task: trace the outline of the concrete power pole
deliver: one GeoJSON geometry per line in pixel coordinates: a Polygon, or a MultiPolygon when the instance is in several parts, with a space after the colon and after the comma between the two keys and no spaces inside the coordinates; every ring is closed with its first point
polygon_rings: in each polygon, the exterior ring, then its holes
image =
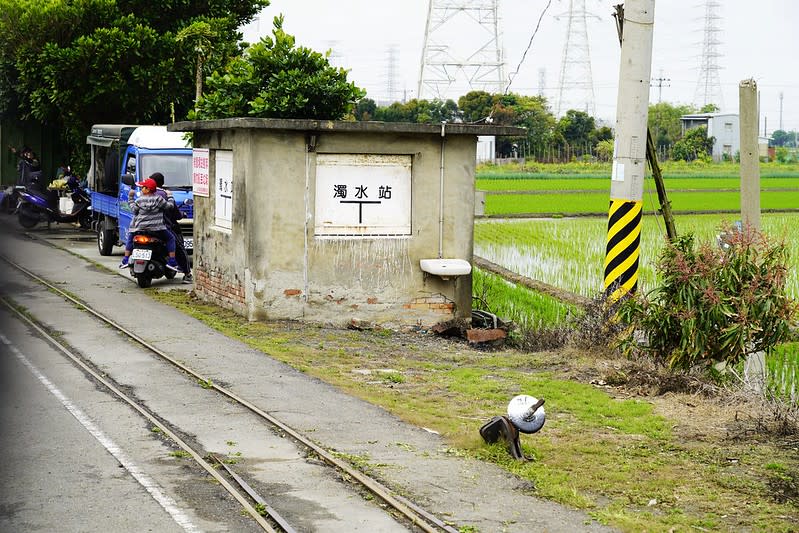
{"type": "Polygon", "coordinates": [[[753,79],[741,81],[739,85],[740,145],[741,201],[741,214],[743,226],[760,230],[760,177],[758,131],[759,127],[757,93],[757,82],[753,79]]]}
{"type": "Polygon", "coordinates": [[[647,122],[649,100],[655,0],[628,0],[625,4],[618,90],[615,146],[612,171],[606,252],[604,267],[604,285],[606,297],[612,302],[637,289],[642,213],[642,203],[646,162],[647,122]]]}

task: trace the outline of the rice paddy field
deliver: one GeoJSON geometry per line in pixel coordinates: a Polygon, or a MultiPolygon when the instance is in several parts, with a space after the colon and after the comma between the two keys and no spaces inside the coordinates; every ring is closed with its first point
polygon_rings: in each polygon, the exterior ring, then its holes
{"type": "MultiPolygon", "coordinates": [[[[482,219],[475,222],[474,253],[517,273],[587,297],[594,297],[602,290],[607,224],[606,218],[600,217],[501,219],[482,219]]],[[[793,265],[788,280],[788,292],[794,298],[799,298],[799,278],[795,266],[799,264],[799,213],[764,213],[761,219],[762,230],[772,238],[784,240],[789,250],[793,265]]],[[[666,241],[664,225],[661,218],[654,216],[644,216],[642,224],[639,273],[639,290],[650,290],[655,284],[654,264],[666,241]]],[[[693,233],[699,242],[714,242],[723,222],[731,223],[739,218],[733,215],[713,214],[678,215],[674,216],[678,234],[693,233]]]]}
{"type": "MultiPolygon", "coordinates": [[[[609,171],[604,175],[545,173],[499,173],[492,171],[478,173],[477,189],[486,191],[485,216],[475,220],[474,254],[521,275],[591,298],[602,293],[609,195],[609,171]]],[[[664,178],[668,196],[671,202],[678,234],[694,233],[698,242],[715,243],[721,227],[740,220],[740,179],[727,171],[664,178]]],[[[761,172],[761,230],[772,239],[784,242],[789,250],[790,264],[787,291],[792,298],[799,299],[799,172],[794,170],[761,172]]],[[[545,295],[531,295],[529,290],[504,282],[492,274],[476,271],[474,278],[474,297],[491,303],[488,309],[523,326],[550,326],[562,323],[576,309],[545,295]]],[[[639,291],[649,291],[657,282],[654,265],[667,239],[662,218],[656,214],[659,206],[653,181],[648,177],[645,186],[639,269],[639,291]]],[[[779,347],[769,359],[769,382],[774,392],[795,402],[799,400],[796,377],[799,372],[799,343],[789,343],[779,347]]]]}

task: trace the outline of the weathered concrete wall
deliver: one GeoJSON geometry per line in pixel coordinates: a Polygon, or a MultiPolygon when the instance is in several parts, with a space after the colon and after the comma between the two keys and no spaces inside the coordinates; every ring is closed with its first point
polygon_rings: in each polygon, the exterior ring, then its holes
{"type": "Polygon", "coordinates": [[[210,148],[210,198],[195,195],[195,248],[196,292],[202,297],[238,311],[251,319],[297,319],[342,325],[354,319],[394,327],[419,325],[425,327],[455,317],[471,317],[471,274],[445,279],[421,272],[420,259],[438,258],[440,246],[443,258],[471,261],[473,244],[474,183],[476,135],[445,135],[431,131],[314,131],[271,128],[222,128],[213,130],[195,130],[194,147],[210,148]],[[411,166],[410,234],[401,236],[320,236],[315,234],[315,214],[317,160],[327,154],[385,154],[410,156],[411,166]],[[221,229],[214,224],[215,150],[231,150],[233,154],[232,229],[221,229]],[[443,227],[439,225],[442,145],[444,150],[443,227]]]}

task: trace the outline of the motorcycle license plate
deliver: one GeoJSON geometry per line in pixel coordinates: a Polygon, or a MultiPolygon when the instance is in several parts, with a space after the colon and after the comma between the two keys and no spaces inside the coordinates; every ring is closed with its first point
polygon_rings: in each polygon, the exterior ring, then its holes
{"type": "Polygon", "coordinates": [[[134,260],[150,260],[152,256],[152,250],[146,249],[135,249],[132,251],[131,258],[134,260]]]}
{"type": "Polygon", "coordinates": [[[193,248],[193,237],[191,238],[184,237],[183,242],[184,240],[184,248],[187,250],[192,250],[193,248]]]}

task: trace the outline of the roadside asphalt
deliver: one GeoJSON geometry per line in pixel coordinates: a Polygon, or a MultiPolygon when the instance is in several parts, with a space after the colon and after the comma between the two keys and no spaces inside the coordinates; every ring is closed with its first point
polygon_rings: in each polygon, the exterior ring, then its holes
{"type": "MultiPolygon", "coordinates": [[[[53,225],[48,229],[44,224],[26,232],[29,237],[39,239],[107,270],[92,269],[94,280],[71,290],[97,309],[167,352],[182,352],[200,374],[207,375],[298,431],[311,434],[322,447],[348,455],[369,457],[370,462],[386,465],[380,472],[382,482],[447,522],[472,527],[481,532],[543,532],[612,531],[592,520],[588,515],[529,495],[529,483],[493,465],[453,454],[447,444],[439,435],[404,422],[382,408],[348,396],[329,385],[281,363],[235,340],[226,337],[198,321],[145,297],[128,273],[118,268],[123,251],[116,246],[111,256],[100,256],[95,234],[67,224],[53,225]],[[111,276],[126,278],[132,286],[113,291],[98,288],[117,285],[111,276]],[[129,311],[133,308],[138,316],[160,317],[143,327],[129,311]]],[[[153,288],[171,290],[191,290],[194,284],[183,284],[179,273],[174,280],[153,280],[153,288]]],[[[0,223],[3,232],[20,230],[14,217],[1,215],[0,223]]]]}

